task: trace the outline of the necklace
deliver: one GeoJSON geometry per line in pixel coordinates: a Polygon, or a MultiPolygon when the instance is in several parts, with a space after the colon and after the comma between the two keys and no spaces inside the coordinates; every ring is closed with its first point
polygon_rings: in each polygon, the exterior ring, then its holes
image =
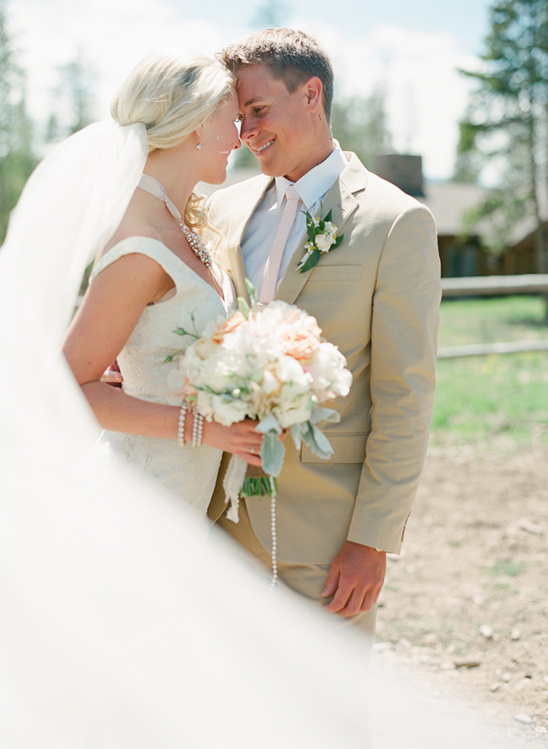
{"type": "Polygon", "coordinates": [[[138,186],[155,197],[163,201],[171,215],[177,220],[181,231],[185,236],[193,252],[208,269],[212,266],[212,259],[211,254],[202,241],[198,234],[185,224],[179,210],[176,206],[170,199],[161,183],[151,176],[143,173],[138,186]]]}

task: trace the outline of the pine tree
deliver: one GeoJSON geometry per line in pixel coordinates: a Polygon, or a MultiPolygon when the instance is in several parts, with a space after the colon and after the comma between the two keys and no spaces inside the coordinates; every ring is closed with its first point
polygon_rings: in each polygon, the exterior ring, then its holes
{"type": "Polygon", "coordinates": [[[515,226],[525,218],[533,220],[536,226],[537,272],[548,273],[548,240],[542,206],[548,192],[548,0],[498,0],[489,9],[490,31],[487,37],[480,71],[461,71],[476,82],[467,113],[460,125],[460,140],[458,149],[456,175],[460,179],[477,180],[487,173],[495,174],[495,186],[474,219],[482,218],[491,229],[485,238],[492,250],[501,251],[515,226]]]}
{"type": "Polygon", "coordinates": [[[374,164],[377,157],[390,152],[392,148],[385,103],[385,93],[382,87],[378,87],[367,97],[354,96],[347,99],[336,99],[333,104],[332,121],[332,129],[334,137],[338,140],[343,149],[355,152],[363,163],[370,167],[374,164]]]}
{"type": "Polygon", "coordinates": [[[54,101],[46,127],[46,139],[49,143],[69,136],[92,122],[94,105],[93,94],[96,76],[93,70],[86,60],[81,50],[75,58],[58,68],[58,82],[54,90],[54,101]]]}
{"type": "Polygon", "coordinates": [[[27,179],[38,161],[33,149],[34,126],[27,112],[24,74],[17,64],[7,26],[7,18],[1,6],[0,9],[0,244],[4,239],[10,212],[14,206],[27,179]]]}

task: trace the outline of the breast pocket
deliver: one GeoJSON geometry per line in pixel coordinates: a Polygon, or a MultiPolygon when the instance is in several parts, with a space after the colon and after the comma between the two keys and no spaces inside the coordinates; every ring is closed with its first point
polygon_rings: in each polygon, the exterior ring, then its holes
{"type": "Polygon", "coordinates": [[[349,281],[358,279],[362,273],[363,265],[329,265],[324,263],[320,260],[319,264],[313,269],[308,279],[308,283],[322,281],[324,282],[349,281]]]}

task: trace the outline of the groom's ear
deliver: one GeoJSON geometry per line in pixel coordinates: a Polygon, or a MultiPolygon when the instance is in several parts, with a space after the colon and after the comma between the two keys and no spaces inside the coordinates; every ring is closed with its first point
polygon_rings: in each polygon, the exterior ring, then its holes
{"type": "Polygon", "coordinates": [[[314,76],[305,82],[304,86],[308,110],[312,113],[318,112],[322,105],[322,100],[323,84],[319,77],[314,76]]]}

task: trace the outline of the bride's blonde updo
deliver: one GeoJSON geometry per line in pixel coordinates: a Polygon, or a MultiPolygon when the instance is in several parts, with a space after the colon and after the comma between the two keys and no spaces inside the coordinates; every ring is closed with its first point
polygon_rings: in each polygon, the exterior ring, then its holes
{"type": "Polygon", "coordinates": [[[204,122],[227,100],[234,88],[235,82],[233,74],[220,63],[196,52],[156,52],[137,64],[119,90],[111,104],[111,115],[117,123],[123,126],[142,122],[146,127],[150,152],[156,149],[166,149],[178,145],[204,122]]]}
{"type": "MultiPolygon", "coordinates": [[[[137,64],[118,91],[111,105],[111,116],[121,126],[143,123],[146,127],[149,153],[157,149],[167,149],[178,145],[190,135],[221,106],[225,103],[234,90],[235,82],[234,75],[220,63],[201,54],[191,51],[177,52],[166,51],[152,54],[137,64]]],[[[195,227],[204,227],[208,221],[199,204],[202,198],[193,193],[185,210],[185,221],[195,227]]]]}

